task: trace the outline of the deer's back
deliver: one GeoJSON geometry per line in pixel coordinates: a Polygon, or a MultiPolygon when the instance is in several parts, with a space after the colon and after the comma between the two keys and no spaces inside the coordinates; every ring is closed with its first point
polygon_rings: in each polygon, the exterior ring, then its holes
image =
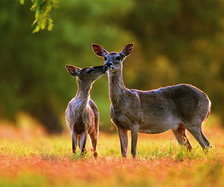
{"type": "Polygon", "coordinates": [[[178,85],[170,86],[146,92],[139,91],[139,96],[141,101],[141,105],[145,114],[148,111],[154,111],[155,115],[166,116],[167,114],[172,115],[184,121],[189,121],[196,117],[200,118],[202,121],[206,116],[210,109],[210,102],[206,94],[197,88],[191,85],[183,84],[178,85]]]}

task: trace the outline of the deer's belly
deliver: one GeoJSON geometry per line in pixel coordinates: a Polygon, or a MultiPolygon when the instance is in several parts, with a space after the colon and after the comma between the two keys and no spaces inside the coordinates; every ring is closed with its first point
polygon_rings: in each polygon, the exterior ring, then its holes
{"type": "Polygon", "coordinates": [[[170,129],[150,129],[152,130],[146,129],[139,129],[140,134],[141,133],[154,134],[162,133],[170,129]]]}
{"type": "Polygon", "coordinates": [[[174,121],[170,121],[168,120],[166,121],[154,122],[154,123],[152,122],[144,123],[140,125],[139,132],[144,133],[153,134],[162,133],[168,130],[172,129],[176,129],[180,123],[178,120],[174,121]]]}
{"type": "Polygon", "coordinates": [[[134,113],[134,114],[128,111],[125,112],[121,111],[117,111],[112,108],[111,112],[111,116],[112,120],[116,126],[125,129],[130,130],[132,126],[137,125],[139,126],[139,132],[152,134],[161,133],[166,131],[170,129],[176,129],[181,122],[178,118],[174,117],[171,115],[153,115],[150,113],[140,113],[138,116],[138,112],[134,113]]]}

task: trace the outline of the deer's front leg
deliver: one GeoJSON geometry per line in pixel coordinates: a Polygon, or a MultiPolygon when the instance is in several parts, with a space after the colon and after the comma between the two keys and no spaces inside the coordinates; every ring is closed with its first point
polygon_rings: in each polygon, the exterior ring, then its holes
{"type": "Polygon", "coordinates": [[[131,153],[133,158],[137,157],[136,156],[136,151],[138,136],[138,126],[136,125],[132,127],[131,130],[131,153]]]}
{"type": "Polygon", "coordinates": [[[118,132],[120,141],[121,151],[123,157],[126,158],[127,156],[128,139],[127,130],[119,128],[118,127],[118,132]]]}

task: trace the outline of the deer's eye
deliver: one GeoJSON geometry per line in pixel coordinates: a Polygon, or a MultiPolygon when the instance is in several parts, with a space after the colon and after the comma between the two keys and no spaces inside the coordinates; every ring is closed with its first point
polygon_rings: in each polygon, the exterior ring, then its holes
{"type": "Polygon", "coordinates": [[[121,59],[120,55],[119,57],[118,55],[115,59],[115,60],[120,61],[121,59]]]}

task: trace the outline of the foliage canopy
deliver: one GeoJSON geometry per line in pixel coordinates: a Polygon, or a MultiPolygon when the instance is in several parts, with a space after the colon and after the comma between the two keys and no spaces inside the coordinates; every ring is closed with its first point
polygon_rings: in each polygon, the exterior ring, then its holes
{"type": "MultiPolygon", "coordinates": [[[[188,0],[153,0],[149,1],[141,0],[129,0],[125,1],[113,0],[68,0],[64,1],[50,0],[38,0],[26,1],[20,0],[22,7],[17,1],[0,0],[1,5],[0,10],[1,55],[0,72],[0,116],[13,118],[18,111],[26,111],[41,121],[49,129],[57,132],[62,129],[60,124],[62,120],[58,117],[63,113],[67,103],[75,94],[75,81],[67,73],[64,68],[64,64],[72,64],[82,67],[100,64],[102,60],[96,57],[91,51],[90,44],[94,42],[102,45],[109,50],[121,50],[126,43],[135,43],[135,53],[126,59],[124,65],[124,75],[125,83],[129,88],[148,89],[179,83],[190,83],[205,91],[212,100],[213,111],[224,118],[224,89],[223,85],[224,77],[224,65],[223,60],[224,40],[223,36],[224,4],[223,0],[206,0],[202,1],[188,0]],[[31,6],[35,14],[34,29],[35,34],[31,33],[30,25],[33,21],[33,12],[29,11],[31,6]],[[53,30],[52,29],[52,17],[55,23],[53,30]],[[52,32],[43,31],[37,32],[46,28],[52,32]]],[[[92,96],[101,112],[102,127],[109,129],[109,104],[107,82],[106,75],[93,85],[92,96]]]]}

